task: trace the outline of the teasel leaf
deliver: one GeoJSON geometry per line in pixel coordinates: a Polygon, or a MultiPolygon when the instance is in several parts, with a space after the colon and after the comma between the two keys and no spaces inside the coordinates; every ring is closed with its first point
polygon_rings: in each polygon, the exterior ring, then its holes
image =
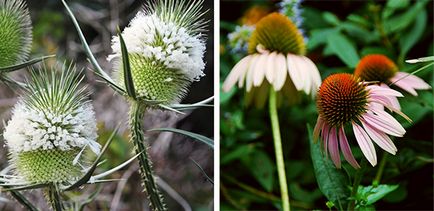
{"type": "Polygon", "coordinates": [[[211,139],[202,135],[198,134],[183,130],[172,128],[156,128],[148,130],[148,132],[156,131],[165,132],[171,132],[180,134],[189,137],[206,144],[207,145],[213,149],[214,149],[214,141],[211,139]]]}
{"type": "Polygon", "coordinates": [[[97,165],[98,165],[101,158],[105,151],[106,151],[113,140],[115,135],[119,129],[119,124],[112,133],[102,149],[100,153],[97,157],[92,165],[83,177],[73,184],[69,186],[65,187],[62,187],[62,190],[67,191],[77,188],[84,184],[88,183],[88,182],[91,178],[93,173],[96,169],[97,165]]]}
{"type": "Polygon", "coordinates": [[[123,72],[125,86],[128,96],[134,99],[135,100],[137,99],[135,91],[133,79],[132,80],[131,68],[129,59],[128,52],[126,45],[121,33],[120,29],[118,27],[118,34],[120,42],[121,50],[122,54],[123,72]]]}
{"type": "Polygon", "coordinates": [[[176,109],[179,111],[186,110],[191,110],[202,107],[211,107],[215,106],[211,104],[206,104],[214,100],[214,96],[212,96],[208,98],[199,102],[191,104],[174,104],[170,106],[171,108],[176,109]]]}
{"type": "Polygon", "coordinates": [[[47,187],[50,185],[48,184],[42,183],[40,184],[31,184],[25,185],[13,186],[13,184],[6,184],[7,188],[3,189],[3,191],[13,191],[28,190],[42,188],[47,187]]]}
{"type": "Polygon", "coordinates": [[[211,179],[199,164],[200,163],[197,163],[194,159],[190,158],[190,159],[199,169],[209,182],[213,185],[214,185],[214,183],[213,179],[211,179]]]}
{"type": "Polygon", "coordinates": [[[37,208],[20,193],[17,191],[10,191],[10,194],[22,205],[28,210],[31,211],[40,211],[37,208]]]}
{"type": "Polygon", "coordinates": [[[83,211],[85,206],[92,202],[93,201],[94,201],[101,191],[102,190],[102,186],[100,185],[98,185],[96,190],[91,194],[87,197],[87,199],[82,202],[79,206],[77,210],[79,211],[83,211]]]}
{"type": "Polygon", "coordinates": [[[15,71],[32,65],[40,62],[48,58],[52,58],[56,56],[57,55],[48,55],[50,56],[45,56],[37,58],[32,59],[22,63],[10,66],[4,67],[0,67],[0,73],[6,73],[15,71]]]}
{"type": "Polygon", "coordinates": [[[73,13],[70,8],[67,4],[65,0],[62,0],[62,2],[67,11],[67,12],[71,19],[75,28],[76,28],[79,38],[82,43],[82,45],[84,48],[85,52],[94,68],[95,68],[94,72],[100,77],[111,87],[117,92],[122,95],[124,95],[126,91],[116,84],[110,76],[106,73],[104,71],[101,67],[91,51],[90,47],[89,46],[77,21],[73,13]]]}

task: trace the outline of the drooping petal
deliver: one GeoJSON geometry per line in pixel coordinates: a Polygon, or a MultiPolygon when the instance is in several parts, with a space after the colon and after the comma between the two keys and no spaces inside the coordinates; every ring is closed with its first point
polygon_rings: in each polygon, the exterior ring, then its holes
{"type": "Polygon", "coordinates": [[[418,96],[417,92],[416,91],[413,87],[412,85],[407,82],[403,80],[399,80],[394,83],[394,85],[395,85],[411,94],[414,96],[418,96]]]}
{"type": "Polygon", "coordinates": [[[377,130],[373,127],[372,127],[367,123],[362,120],[362,124],[365,130],[373,141],[384,150],[394,155],[396,154],[397,150],[396,146],[394,144],[390,138],[384,133],[377,130]]]}
{"type": "Polygon", "coordinates": [[[296,63],[297,56],[296,56],[292,54],[287,54],[287,60],[288,72],[292,82],[294,83],[295,88],[299,91],[303,89],[302,73],[298,67],[297,67],[296,63]]]}
{"type": "Polygon", "coordinates": [[[305,60],[303,56],[296,56],[294,61],[296,62],[295,64],[298,68],[299,73],[301,73],[303,85],[303,90],[306,94],[310,94],[311,86],[312,86],[311,84],[312,82],[310,76],[310,64],[305,60]]]}
{"type": "Polygon", "coordinates": [[[269,53],[265,52],[260,55],[259,54],[258,60],[256,64],[254,69],[253,82],[254,86],[260,86],[262,83],[265,76],[266,67],[266,63],[268,59],[268,54],[269,53]]]}
{"type": "Polygon", "coordinates": [[[335,166],[339,169],[341,168],[341,164],[339,150],[338,139],[336,131],[336,128],[331,128],[329,133],[328,144],[328,150],[330,154],[330,156],[335,166]]]}
{"type": "Polygon", "coordinates": [[[324,125],[324,122],[320,116],[318,116],[316,124],[314,129],[313,136],[315,142],[318,139],[320,132],[324,125]]]}
{"type": "Polygon", "coordinates": [[[253,77],[255,73],[254,71],[255,69],[256,64],[258,60],[259,55],[255,54],[251,56],[253,57],[252,58],[247,71],[246,78],[246,90],[248,93],[251,89],[253,85],[253,77]]]}
{"type": "Polygon", "coordinates": [[[376,129],[397,137],[401,137],[405,134],[405,130],[400,124],[397,120],[395,120],[392,116],[385,112],[380,110],[375,111],[376,114],[368,113],[363,114],[362,116],[365,121],[370,125],[376,129]]]}
{"type": "Polygon", "coordinates": [[[280,54],[277,54],[275,61],[275,76],[273,85],[274,89],[274,90],[278,91],[279,90],[284,86],[286,78],[286,71],[287,67],[286,62],[284,55],[279,53],[280,54]]]}
{"type": "Polygon", "coordinates": [[[403,97],[403,95],[399,92],[389,88],[381,87],[377,85],[370,85],[366,88],[370,90],[370,95],[378,95],[382,96],[383,95],[399,97],[403,97]]]}
{"type": "MultiPolygon", "coordinates": [[[[397,98],[398,97],[392,96],[385,96],[388,100],[392,106],[392,107],[396,109],[401,110],[400,104],[397,98]]],[[[387,85],[383,83],[380,85],[385,88],[389,88],[389,89],[391,88],[387,85]]]]}
{"type": "Polygon", "coordinates": [[[318,68],[316,66],[308,57],[302,56],[308,66],[308,68],[307,68],[311,82],[311,94],[315,95],[317,91],[321,84],[321,76],[320,76],[318,68]]]}
{"type": "Polygon", "coordinates": [[[267,60],[265,70],[266,68],[266,72],[265,74],[266,78],[270,84],[274,84],[273,83],[275,76],[275,65],[277,53],[275,52],[271,52],[273,53],[270,53],[267,60]]]}
{"type": "Polygon", "coordinates": [[[343,127],[341,127],[340,129],[339,127],[339,132],[338,136],[339,138],[339,142],[340,148],[343,153],[345,159],[347,160],[350,165],[357,169],[361,167],[359,166],[358,162],[355,159],[353,155],[347,139],[343,127]]]}
{"type": "Polygon", "coordinates": [[[234,66],[223,84],[223,91],[227,92],[234,86],[238,79],[240,82],[242,82],[237,85],[240,87],[244,86],[243,85],[244,77],[248,68],[251,58],[251,56],[247,56],[242,59],[234,66]],[[239,79],[243,78],[240,81],[239,79]]]}
{"type": "Polygon", "coordinates": [[[323,127],[321,132],[322,140],[323,150],[325,151],[327,158],[328,156],[328,141],[330,129],[330,126],[329,125],[325,123],[323,127]]]}
{"type": "Polygon", "coordinates": [[[374,145],[373,144],[368,135],[358,124],[353,122],[352,124],[353,128],[354,134],[362,152],[366,158],[371,164],[374,167],[377,163],[377,159],[374,145]]]}
{"type": "Polygon", "coordinates": [[[408,74],[410,73],[400,72],[399,72],[395,74],[395,75],[391,80],[392,83],[398,80],[401,80],[412,86],[415,89],[431,89],[431,86],[423,80],[420,78],[414,75],[408,74]]]}

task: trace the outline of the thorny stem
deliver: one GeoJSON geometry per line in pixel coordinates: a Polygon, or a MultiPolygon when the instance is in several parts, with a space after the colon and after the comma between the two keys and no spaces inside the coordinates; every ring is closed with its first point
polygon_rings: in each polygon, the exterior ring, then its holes
{"type": "Polygon", "coordinates": [[[140,155],[137,158],[139,161],[141,175],[143,184],[148,195],[150,202],[151,208],[156,211],[166,211],[167,209],[162,196],[157,187],[153,174],[152,169],[151,162],[148,156],[147,149],[145,143],[146,139],[143,132],[143,119],[146,109],[146,107],[135,101],[131,101],[131,105],[130,112],[129,122],[131,130],[131,138],[135,149],[135,153],[140,155]]]}
{"type": "Polygon", "coordinates": [[[290,205],[288,193],[288,187],[286,178],[284,160],[282,146],[280,131],[277,111],[276,100],[276,93],[271,87],[270,91],[269,104],[269,109],[273,136],[275,151],[276,160],[280,187],[281,193],[282,205],[283,211],[290,211],[290,205]]]}
{"type": "Polygon", "coordinates": [[[383,172],[385,165],[387,161],[387,153],[384,152],[383,155],[382,160],[380,162],[378,170],[374,179],[372,183],[374,187],[378,186],[380,182],[383,172]]]}
{"type": "Polygon", "coordinates": [[[351,193],[351,200],[349,204],[348,205],[348,209],[346,210],[354,210],[355,207],[356,197],[355,197],[357,193],[359,185],[360,185],[363,175],[366,164],[366,160],[364,159],[363,159],[360,166],[361,168],[357,170],[355,176],[351,193]]]}
{"type": "Polygon", "coordinates": [[[59,192],[56,184],[53,183],[49,185],[48,190],[48,198],[53,208],[53,210],[57,211],[61,211],[63,210],[62,203],[60,198],[60,194],[59,192]]]}

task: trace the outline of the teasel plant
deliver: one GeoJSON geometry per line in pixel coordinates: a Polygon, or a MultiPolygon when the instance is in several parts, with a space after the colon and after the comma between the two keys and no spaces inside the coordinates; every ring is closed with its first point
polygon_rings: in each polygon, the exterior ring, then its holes
{"type": "Polygon", "coordinates": [[[45,59],[54,56],[45,56],[28,60],[32,43],[32,24],[29,12],[26,5],[25,1],[21,0],[10,1],[6,0],[0,0],[0,74],[0,81],[1,81],[9,85],[16,85],[23,86],[24,84],[12,80],[7,74],[10,72],[18,70],[39,62],[45,59]]]}
{"type": "Polygon", "coordinates": [[[94,184],[117,181],[102,179],[107,176],[132,162],[137,156],[130,159],[112,169],[102,173],[94,175],[97,166],[117,131],[116,128],[103,148],[97,141],[97,131],[95,114],[85,86],[79,86],[85,76],[72,65],[63,64],[48,68],[42,64],[40,68],[30,69],[31,80],[26,81],[27,86],[23,88],[23,94],[14,107],[11,118],[8,122],[3,133],[5,144],[9,152],[9,166],[0,172],[0,186],[3,191],[10,192],[14,198],[29,210],[39,210],[18,191],[37,189],[43,189],[48,201],[56,211],[67,209],[80,210],[86,203],[66,201],[63,200],[65,192],[73,190],[88,184],[94,184]],[[89,156],[90,153],[94,153],[96,158],[93,162],[89,156]]]}
{"type": "Polygon", "coordinates": [[[96,74],[115,91],[126,98],[130,105],[129,122],[132,143],[139,162],[143,186],[148,195],[150,206],[153,210],[167,210],[167,207],[157,185],[152,168],[151,161],[147,152],[148,139],[145,132],[160,131],[178,133],[189,137],[208,145],[213,148],[213,140],[207,137],[187,131],[173,128],[156,128],[143,131],[143,119],[147,110],[154,109],[179,113],[184,115],[183,111],[200,107],[209,107],[213,97],[191,104],[180,104],[180,102],[188,92],[188,88],[192,82],[197,81],[205,75],[203,71],[205,67],[203,56],[206,49],[205,44],[206,37],[204,34],[207,21],[203,19],[206,12],[202,10],[203,0],[196,1],[174,0],[161,0],[151,1],[136,15],[122,32],[118,28],[118,34],[113,38],[112,43],[113,54],[106,58],[114,64],[114,77],[112,78],[101,68],[91,51],[75,17],[66,2],[62,1],[75,26],[86,53],[95,70],[96,74]]]}

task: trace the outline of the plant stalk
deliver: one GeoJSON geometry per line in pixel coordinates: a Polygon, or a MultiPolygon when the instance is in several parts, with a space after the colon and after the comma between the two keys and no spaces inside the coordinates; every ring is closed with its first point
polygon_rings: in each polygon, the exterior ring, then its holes
{"type": "Polygon", "coordinates": [[[363,175],[366,164],[366,159],[363,159],[361,162],[360,169],[358,169],[355,175],[352,189],[351,194],[351,200],[349,204],[348,205],[348,209],[346,210],[355,210],[356,197],[355,199],[355,197],[357,193],[359,185],[360,185],[363,175]]]}
{"type": "Polygon", "coordinates": [[[282,147],[281,136],[280,132],[278,116],[277,112],[276,93],[271,87],[270,89],[269,104],[269,108],[272,130],[274,143],[276,160],[278,175],[280,187],[281,194],[282,206],[283,211],[290,211],[290,205],[288,193],[288,188],[285,170],[284,159],[282,147]]]}
{"type": "Polygon", "coordinates": [[[385,152],[383,152],[383,156],[381,161],[380,162],[378,170],[372,184],[373,184],[374,187],[377,187],[380,183],[381,178],[383,173],[384,168],[387,161],[387,153],[385,152]]]}
{"type": "Polygon", "coordinates": [[[129,121],[131,132],[131,138],[135,149],[135,153],[140,155],[137,158],[139,162],[142,181],[149,198],[152,210],[159,211],[166,211],[167,208],[164,202],[163,197],[160,192],[155,181],[153,174],[151,162],[148,155],[147,148],[145,143],[146,139],[144,135],[143,128],[143,118],[146,111],[146,107],[135,101],[131,101],[131,104],[129,121]]]}
{"type": "Polygon", "coordinates": [[[49,185],[48,190],[48,197],[49,201],[52,206],[53,210],[58,211],[62,211],[63,209],[62,203],[61,201],[60,194],[59,192],[56,184],[53,183],[49,185]]]}

